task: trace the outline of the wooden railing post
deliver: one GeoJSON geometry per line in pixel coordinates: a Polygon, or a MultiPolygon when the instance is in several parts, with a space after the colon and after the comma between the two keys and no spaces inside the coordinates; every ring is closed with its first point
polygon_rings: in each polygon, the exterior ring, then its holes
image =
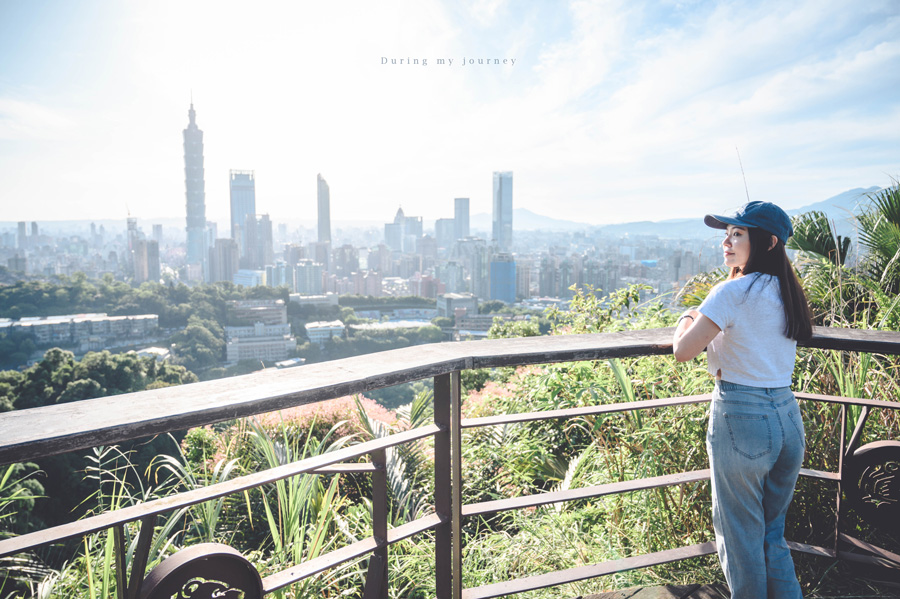
{"type": "Polygon", "coordinates": [[[435,529],[435,590],[437,599],[450,599],[452,595],[451,534],[451,450],[450,410],[452,390],[451,375],[445,374],[434,377],[434,423],[441,429],[434,437],[435,512],[443,521],[435,529]]]}

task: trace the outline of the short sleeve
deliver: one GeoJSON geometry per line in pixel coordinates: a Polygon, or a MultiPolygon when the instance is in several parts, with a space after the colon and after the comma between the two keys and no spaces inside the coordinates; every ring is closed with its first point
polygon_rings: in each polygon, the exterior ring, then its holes
{"type": "Polygon", "coordinates": [[[711,320],[723,331],[734,323],[735,311],[735,302],[728,288],[727,281],[715,285],[698,309],[699,312],[711,320]]]}

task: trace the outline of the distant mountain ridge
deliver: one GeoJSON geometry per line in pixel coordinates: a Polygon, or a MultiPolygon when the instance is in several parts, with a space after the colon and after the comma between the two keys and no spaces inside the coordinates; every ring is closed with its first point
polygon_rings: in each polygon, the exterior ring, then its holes
{"type": "MultiPolygon", "coordinates": [[[[634,235],[655,235],[662,238],[704,238],[709,236],[711,230],[703,224],[702,215],[691,218],[671,219],[659,221],[638,221],[605,225],[594,225],[544,216],[523,208],[513,210],[514,230],[539,230],[559,232],[574,231],[598,231],[602,234],[611,236],[634,235]]],[[[787,211],[790,216],[812,211],[824,211],[834,222],[839,235],[853,235],[854,231],[852,216],[867,199],[867,194],[871,194],[883,189],[877,186],[866,188],[857,188],[849,190],[825,200],[787,211]]],[[[484,213],[472,215],[470,227],[472,230],[491,231],[491,215],[484,213]]]]}
{"type": "MultiPolygon", "coordinates": [[[[594,228],[596,226],[579,222],[554,218],[538,214],[525,208],[515,208],[513,212],[513,224],[514,230],[525,230],[566,231],[577,231],[594,228]]],[[[480,213],[470,216],[470,230],[491,231],[492,227],[492,218],[490,214],[484,213],[480,213]]]]}

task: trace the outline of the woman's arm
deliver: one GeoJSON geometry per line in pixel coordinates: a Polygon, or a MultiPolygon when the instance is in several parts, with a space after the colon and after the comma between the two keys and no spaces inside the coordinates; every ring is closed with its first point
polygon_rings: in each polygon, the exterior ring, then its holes
{"type": "Polygon", "coordinates": [[[692,309],[684,313],[677,324],[673,340],[673,352],[677,361],[682,362],[692,359],[700,354],[720,331],[719,327],[711,320],[696,310],[692,309]]]}

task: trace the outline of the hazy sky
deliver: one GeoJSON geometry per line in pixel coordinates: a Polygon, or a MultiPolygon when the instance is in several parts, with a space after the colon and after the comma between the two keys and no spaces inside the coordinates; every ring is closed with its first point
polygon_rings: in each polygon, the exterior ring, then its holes
{"type": "Polygon", "coordinates": [[[746,199],[736,148],[740,151],[751,199],[768,199],[792,209],[856,187],[886,186],[900,174],[900,1],[831,0],[738,2],[608,0],[599,2],[412,0],[404,2],[44,1],[0,0],[0,221],[123,218],[127,212],[144,219],[185,215],[182,133],[192,95],[205,142],[207,218],[228,227],[228,169],[256,170],[258,211],[279,219],[315,218],[316,174],[321,172],[331,186],[332,219],[388,221],[401,205],[408,216],[453,217],[453,197],[471,197],[471,212],[490,212],[492,171],[514,171],[514,205],[554,217],[596,223],[692,216],[737,206],[746,199]],[[478,58],[508,60],[506,65],[467,64],[478,58]],[[392,64],[390,59],[417,59],[428,64],[392,64]]]}

